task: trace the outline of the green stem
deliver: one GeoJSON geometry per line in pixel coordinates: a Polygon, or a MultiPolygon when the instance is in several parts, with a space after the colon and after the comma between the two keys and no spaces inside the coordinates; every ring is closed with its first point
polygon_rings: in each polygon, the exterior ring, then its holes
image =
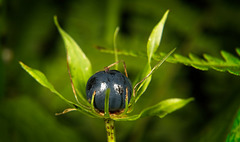
{"type": "Polygon", "coordinates": [[[115,131],[114,120],[110,119],[105,119],[104,122],[105,120],[105,125],[106,129],[108,142],[116,142],[115,133],[115,131]]]}

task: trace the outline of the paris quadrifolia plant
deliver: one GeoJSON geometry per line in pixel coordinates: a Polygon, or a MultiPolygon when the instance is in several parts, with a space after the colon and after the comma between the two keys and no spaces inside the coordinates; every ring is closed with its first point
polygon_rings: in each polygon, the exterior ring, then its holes
{"type": "MultiPolygon", "coordinates": [[[[135,84],[132,84],[128,77],[126,65],[123,60],[118,60],[118,52],[116,48],[116,39],[118,31],[118,27],[115,32],[113,40],[114,46],[115,62],[112,64],[107,66],[100,71],[93,74],[92,71],[91,63],[85,54],[77,44],[60,26],[57,20],[57,17],[54,17],[54,21],[64,41],[67,54],[67,66],[70,78],[70,82],[72,86],[73,94],[76,100],[76,103],[68,100],[56,90],[43,73],[35,69],[29,67],[20,61],[20,66],[27,72],[43,86],[49,89],[64,101],[70,105],[70,108],[65,109],[62,113],[56,113],[56,115],[64,114],[71,111],[78,111],[93,118],[103,119],[105,123],[108,141],[111,142],[116,141],[115,134],[115,129],[114,125],[115,121],[133,121],[146,116],[157,116],[161,118],[174,111],[181,108],[193,100],[193,98],[184,99],[178,98],[173,98],[162,101],[150,107],[144,109],[138,114],[131,115],[131,113],[134,109],[135,105],[146,90],[151,80],[153,72],[155,72],[162,64],[175,50],[174,48],[168,53],[162,56],[160,60],[158,60],[157,64],[152,67],[151,62],[158,48],[160,43],[165,22],[169,13],[167,10],[163,17],[153,29],[149,37],[147,44],[147,59],[145,68],[140,71],[138,76],[136,79],[135,84]],[[118,72],[118,66],[123,64],[124,73],[118,72]]],[[[151,97],[150,93],[148,97],[151,97]]]]}

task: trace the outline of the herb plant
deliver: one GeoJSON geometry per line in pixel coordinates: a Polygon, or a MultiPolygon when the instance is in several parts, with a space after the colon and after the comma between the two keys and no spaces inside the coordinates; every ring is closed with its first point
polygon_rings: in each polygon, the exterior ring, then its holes
{"type": "MultiPolygon", "coordinates": [[[[139,82],[130,86],[129,82],[123,89],[125,97],[119,98],[122,104],[118,106],[118,109],[114,108],[114,104],[111,104],[111,97],[115,94],[111,92],[114,90],[110,87],[105,89],[99,103],[96,99],[100,99],[97,96],[96,90],[86,92],[86,86],[89,87],[88,80],[93,75],[91,63],[80,47],[77,44],[59,25],[56,17],[54,17],[54,21],[64,41],[67,54],[67,65],[74,96],[76,100],[76,103],[68,100],[54,88],[43,73],[35,69],[29,67],[20,61],[20,64],[24,70],[28,72],[33,78],[43,86],[47,88],[71,106],[61,113],[56,113],[57,115],[66,113],[70,111],[78,111],[93,118],[103,119],[106,127],[108,141],[116,141],[115,132],[114,121],[133,121],[146,116],[157,116],[161,118],[174,111],[181,108],[193,100],[193,98],[184,99],[176,98],[168,99],[161,102],[143,110],[138,114],[133,115],[129,114],[134,110],[135,105],[141,96],[146,90],[151,80],[153,72],[165,61],[173,63],[182,63],[186,65],[189,65],[201,70],[207,70],[210,68],[220,71],[227,71],[235,75],[240,75],[240,60],[236,57],[224,51],[220,52],[225,60],[218,59],[209,55],[205,54],[204,55],[205,60],[199,58],[192,54],[190,54],[188,58],[177,54],[171,55],[175,50],[175,48],[168,53],[156,53],[160,43],[164,26],[169,11],[167,11],[157,25],[153,29],[149,37],[147,44],[147,56],[139,53],[126,51],[117,51],[115,42],[118,30],[115,31],[114,38],[114,49],[100,49],[104,52],[115,54],[115,68],[114,73],[117,74],[123,74],[115,70],[118,70],[118,54],[134,56],[146,56],[147,60],[145,68],[139,73],[139,75],[134,82],[139,82]],[[152,68],[151,61],[153,60],[157,60],[159,62],[154,66],[152,68]]],[[[104,69],[108,72],[111,65],[104,69]]],[[[236,50],[240,57],[240,49],[236,49],[236,50]]]]}

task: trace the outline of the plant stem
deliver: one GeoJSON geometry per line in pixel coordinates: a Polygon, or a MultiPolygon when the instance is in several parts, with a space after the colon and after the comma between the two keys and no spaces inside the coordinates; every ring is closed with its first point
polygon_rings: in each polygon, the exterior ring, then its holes
{"type": "Polygon", "coordinates": [[[105,125],[106,129],[108,142],[116,142],[115,133],[115,131],[114,120],[110,119],[105,119],[104,122],[105,120],[105,125]]]}

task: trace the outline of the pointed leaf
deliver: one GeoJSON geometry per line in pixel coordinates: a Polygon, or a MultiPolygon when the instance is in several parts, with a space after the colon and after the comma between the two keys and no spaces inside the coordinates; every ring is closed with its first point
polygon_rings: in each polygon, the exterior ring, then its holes
{"type": "Polygon", "coordinates": [[[172,59],[174,63],[181,62],[186,65],[187,65],[192,62],[191,61],[189,58],[188,58],[184,56],[178,54],[174,54],[174,55],[173,59],[172,59]],[[174,59],[175,57],[175,61],[174,59]]]}
{"type": "Polygon", "coordinates": [[[216,63],[216,61],[219,65],[220,64],[224,63],[223,60],[219,59],[220,58],[213,57],[207,54],[203,54],[203,56],[208,62],[209,63],[216,63]]]}
{"type": "Polygon", "coordinates": [[[202,59],[201,59],[195,55],[190,53],[189,56],[190,59],[195,62],[195,64],[191,64],[192,66],[200,70],[208,70],[208,67],[205,67],[203,64],[206,62],[202,59]]]}
{"type": "MultiPolygon", "coordinates": [[[[151,78],[153,77],[149,76],[148,78],[141,83],[139,85],[136,89],[135,100],[136,103],[141,96],[146,90],[151,81],[151,78]]],[[[149,64],[147,64],[144,69],[142,73],[143,74],[140,74],[138,78],[137,77],[138,82],[145,78],[151,71],[151,68],[149,64]]]]}
{"type": "Polygon", "coordinates": [[[73,103],[63,97],[60,93],[56,91],[54,87],[47,79],[45,75],[41,72],[35,69],[33,69],[24,64],[25,63],[19,62],[23,69],[27,72],[39,83],[43,86],[49,89],[50,89],[50,91],[54,93],[63,100],[68,103],[73,103]]]}
{"type": "Polygon", "coordinates": [[[227,137],[226,142],[239,142],[240,140],[240,109],[239,109],[235,119],[233,123],[233,124],[232,128],[227,137]]]}
{"type": "Polygon", "coordinates": [[[159,22],[154,28],[151,33],[148,40],[147,47],[148,62],[150,63],[152,58],[152,57],[157,50],[157,48],[158,48],[161,41],[163,31],[165,22],[167,18],[169,11],[170,10],[167,10],[164,15],[162,19],[159,22]]]}
{"type": "Polygon", "coordinates": [[[146,90],[151,81],[151,76],[150,76],[143,81],[144,78],[151,72],[151,68],[149,63],[148,62],[142,72],[138,75],[133,84],[134,84],[133,92],[130,100],[128,111],[128,113],[132,112],[134,108],[134,105],[138,100],[141,96],[146,90]]]}
{"type": "MultiPolygon", "coordinates": [[[[224,62],[224,61],[218,58],[214,57],[211,56],[207,54],[203,54],[203,57],[209,62],[207,63],[215,64],[216,64],[216,63],[220,65],[225,63],[224,62]]],[[[212,68],[218,71],[226,71],[227,69],[222,68],[224,67],[218,66],[212,66],[212,68]]]]}
{"type": "Polygon", "coordinates": [[[221,51],[221,54],[226,61],[227,62],[234,64],[240,64],[240,60],[236,57],[229,53],[225,51],[221,51]]]}
{"type": "Polygon", "coordinates": [[[57,18],[58,17],[54,17],[54,21],[64,41],[67,54],[67,61],[69,65],[70,72],[72,79],[72,81],[76,90],[76,91],[79,95],[81,100],[80,102],[90,106],[91,105],[87,102],[85,92],[85,87],[87,82],[89,78],[92,74],[92,69],[91,64],[89,60],[81,49],[73,39],[62,29],[58,23],[57,18]]]}
{"type": "MultiPolygon", "coordinates": [[[[206,71],[211,68],[217,71],[223,72],[227,72],[226,71],[234,75],[240,76],[240,59],[236,57],[229,53],[228,54],[230,55],[226,55],[225,53],[221,54],[224,56],[225,60],[210,56],[206,54],[203,54],[203,55],[206,60],[201,59],[198,57],[190,53],[191,57],[188,57],[190,58],[178,54],[174,54],[174,55],[169,57],[166,61],[172,63],[181,63],[187,66],[191,66],[197,69],[199,69],[205,71],[206,71]]],[[[131,52],[125,51],[118,51],[119,56],[120,55],[123,55],[135,57],[145,57],[147,56],[140,52],[129,51],[131,52]]],[[[159,55],[155,54],[153,57],[154,60],[159,61],[162,57],[163,56],[167,54],[165,53],[160,53],[159,55]]],[[[109,49],[102,49],[104,50],[99,50],[106,53],[114,54],[113,53],[113,51],[109,49]]],[[[236,48],[237,55],[240,56],[240,48],[236,48]]]]}
{"type": "Polygon", "coordinates": [[[91,117],[100,117],[96,115],[90,111],[90,109],[84,106],[79,105],[72,102],[68,100],[64,97],[57,91],[56,91],[54,87],[47,79],[45,75],[41,72],[35,69],[29,67],[23,63],[21,62],[19,62],[23,69],[27,72],[39,83],[43,86],[49,89],[50,89],[50,91],[57,95],[59,98],[66,102],[71,106],[72,106],[78,110],[79,111],[91,117]]]}
{"type": "Polygon", "coordinates": [[[161,118],[165,117],[166,115],[183,107],[190,102],[193,101],[193,98],[185,99],[174,98],[166,100],[165,100],[151,107],[144,109],[140,114],[126,117],[120,118],[114,118],[114,120],[119,121],[133,121],[143,117],[150,116],[157,116],[161,118]]]}
{"type": "Polygon", "coordinates": [[[176,110],[181,108],[190,102],[193,101],[193,98],[190,98],[185,100],[185,99],[174,98],[172,99],[165,100],[156,105],[146,109],[141,113],[141,117],[150,116],[157,116],[161,118],[165,117],[168,114],[176,110]]]}
{"type": "Polygon", "coordinates": [[[240,56],[240,48],[236,48],[236,53],[237,51],[238,56],[240,56]]]}
{"type": "MultiPolygon", "coordinates": [[[[138,51],[124,50],[119,50],[118,48],[117,53],[118,55],[122,55],[136,57],[146,57],[146,53],[138,51]]],[[[115,51],[114,50],[102,47],[95,47],[101,52],[111,54],[115,54],[115,51]]]]}
{"type": "Polygon", "coordinates": [[[138,83],[135,85],[134,90],[137,92],[134,92],[136,96],[136,98],[134,98],[136,103],[138,100],[145,91],[147,88],[151,80],[151,76],[155,70],[156,71],[162,64],[163,63],[164,63],[167,58],[177,49],[175,48],[172,50],[161,59],[153,68],[152,70],[148,61],[148,63],[145,68],[141,77],[142,77],[142,80],[138,83]],[[139,86],[139,87],[136,86],[140,85],[139,86]],[[144,80],[145,79],[147,80],[144,80]]]}
{"type": "MultiPolygon", "coordinates": [[[[151,62],[152,56],[156,51],[160,43],[164,26],[167,16],[169,12],[168,10],[167,10],[164,15],[162,19],[160,21],[154,28],[151,33],[148,40],[147,46],[147,50],[148,62],[141,74],[137,78],[135,83],[139,82],[140,81],[148,75],[151,71],[151,62]]],[[[140,84],[136,91],[136,96],[132,97],[132,100],[133,100],[134,98],[136,103],[137,101],[140,97],[146,90],[148,86],[149,85],[151,80],[151,76],[150,76],[140,84]]],[[[130,101],[131,104],[133,101],[130,101]]]]}

